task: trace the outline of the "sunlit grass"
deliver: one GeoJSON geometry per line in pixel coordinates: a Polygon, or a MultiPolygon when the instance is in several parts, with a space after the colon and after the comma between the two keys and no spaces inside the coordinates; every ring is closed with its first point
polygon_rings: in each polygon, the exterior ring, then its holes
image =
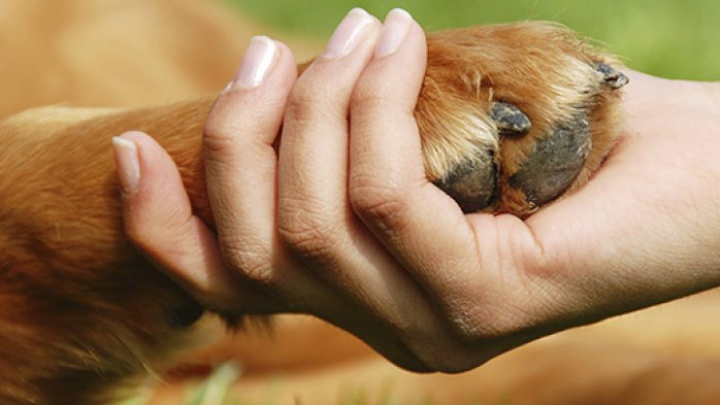
{"type": "Polygon", "coordinates": [[[210,377],[193,391],[185,405],[224,405],[229,396],[227,391],[238,378],[241,372],[240,367],[234,363],[226,363],[215,370],[210,377]]]}
{"type": "MultiPolygon", "coordinates": [[[[187,383],[186,386],[187,393],[183,402],[175,405],[273,405],[271,404],[251,404],[242,402],[235,398],[231,398],[229,392],[232,385],[237,381],[241,374],[241,369],[236,363],[228,362],[218,367],[203,381],[198,384],[187,383]]],[[[143,392],[134,397],[123,402],[118,405],[146,405],[151,389],[146,392],[143,392]]]]}
{"type": "Polygon", "coordinates": [[[713,0],[576,0],[494,0],[446,0],[442,1],[418,0],[379,1],[360,0],[226,0],[238,5],[240,9],[275,27],[290,32],[327,38],[345,13],[352,7],[361,6],[380,17],[393,7],[403,7],[410,11],[426,29],[431,30],[472,25],[534,19],[550,20],[560,22],[605,45],[606,49],[619,55],[633,68],[661,76],[701,80],[720,80],[720,47],[717,43],[717,23],[720,19],[720,2],[713,0]]]}
{"type": "MultiPolygon", "coordinates": [[[[251,401],[244,399],[236,393],[231,391],[231,387],[242,377],[242,368],[235,363],[231,362],[218,366],[204,381],[192,383],[188,382],[185,387],[187,393],[182,402],[174,405],[278,405],[278,396],[272,393],[281,387],[274,387],[275,383],[270,379],[268,383],[268,394],[264,399],[251,401]]],[[[393,395],[392,384],[388,382],[385,386],[374,387],[372,393],[362,388],[344,390],[337,401],[337,405],[444,405],[428,397],[418,400],[404,400],[393,395]]],[[[147,405],[151,390],[123,402],[118,405],[147,405]]],[[[466,405],[512,405],[508,402],[502,401],[498,403],[489,404],[482,402],[471,402],[466,405]]],[[[295,405],[311,405],[313,404],[297,400],[295,405]]]]}

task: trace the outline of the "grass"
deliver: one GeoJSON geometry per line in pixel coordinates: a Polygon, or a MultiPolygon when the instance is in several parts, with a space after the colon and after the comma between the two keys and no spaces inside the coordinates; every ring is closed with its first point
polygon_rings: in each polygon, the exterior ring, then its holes
{"type": "Polygon", "coordinates": [[[472,25],[534,19],[550,20],[560,22],[601,43],[608,50],[621,56],[630,67],[660,76],[700,80],[720,80],[720,47],[717,43],[717,22],[720,18],[720,2],[713,0],[577,0],[508,0],[500,1],[446,0],[442,2],[426,0],[400,0],[394,1],[367,0],[225,0],[237,5],[242,11],[286,32],[327,38],[345,13],[352,7],[362,7],[380,17],[394,7],[404,7],[428,30],[434,30],[472,25]]]}
{"type": "MultiPolygon", "coordinates": [[[[208,378],[198,384],[186,384],[187,393],[183,402],[176,405],[276,405],[278,397],[274,394],[273,383],[269,383],[268,395],[260,402],[246,400],[230,393],[231,386],[241,377],[242,371],[240,366],[232,362],[219,365],[208,378]]],[[[352,389],[344,390],[341,398],[337,400],[337,405],[440,405],[430,398],[425,398],[418,401],[409,402],[406,400],[395,398],[392,393],[392,386],[389,381],[387,385],[382,386],[376,391],[371,393],[360,389],[352,389]]],[[[118,405],[147,405],[149,390],[123,402],[118,405]]],[[[473,402],[467,405],[487,405],[487,403],[473,402]]],[[[504,401],[494,405],[510,405],[504,401]]],[[[297,400],[296,405],[307,405],[297,400]]]]}
{"type": "Polygon", "coordinates": [[[190,396],[185,405],[221,405],[225,404],[228,397],[228,391],[233,383],[237,380],[241,372],[240,367],[233,363],[227,363],[218,367],[207,380],[200,384],[190,396]]]}
{"type": "MultiPolygon", "coordinates": [[[[211,375],[199,384],[195,386],[188,384],[186,388],[188,392],[183,403],[178,405],[273,405],[271,404],[251,404],[243,402],[236,398],[231,398],[229,394],[229,390],[233,383],[237,381],[241,374],[241,367],[234,363],[230,362],[221,365],[216,368],[211,375]]],[[[144,405],[148,399],[145,392],[129,399],[119,405],[144,405]]]]}

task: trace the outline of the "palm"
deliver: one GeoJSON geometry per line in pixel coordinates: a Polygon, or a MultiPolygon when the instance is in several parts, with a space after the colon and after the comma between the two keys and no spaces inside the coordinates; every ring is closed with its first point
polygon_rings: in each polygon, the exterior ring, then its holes
{"type": "Polygon", "coordinates": [[[625,95],[626,125],[620,143],[593,179],[577,193],[549,207],[527,221],[562,280],[572,289],[579,288],[580,295],[575,299],[592,300],[597,316],[604,316],[671,299],[714,286],[718,282],[713,270],[720,268],[720,258],[714,245],[720,238],[716,185],[720,170],[715,151],[720,150],[720,123],[715,102],[706,95],[707,87],[695,83],[666,81],[634,73],[625,95]]]}

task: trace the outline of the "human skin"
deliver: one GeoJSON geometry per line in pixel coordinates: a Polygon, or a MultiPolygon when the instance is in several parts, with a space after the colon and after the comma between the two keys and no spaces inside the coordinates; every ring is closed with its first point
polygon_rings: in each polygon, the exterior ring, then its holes
{"type": "Polygon", "coordinates": [[[419,136],[412,114],[425,67],[425,44],[422,29],[403,12],[393,12],[382,25],[370,17],[349,37],[331,39],[328,50],[296,80],[295,62],[286,46],[263,38],[254,41],[231,84],[218,99],[205,127],[204,146],[208,188],[217,234],[194,215],[173,162],[149,136],[136,132],[124,134],[115,142],[123,189],[126,232],[144,253],[212,310],[261,314],[299,312],[314,314],[357,335],[392,361],[411,370],[455,372],[470,369],[503,352],[541,336],[702,291],[720,284],[720,191],[720,166],[715,151],[720,149],[720,84],[667,81],[631,71],[623,102],[626,120],[619,144],[586,186],[523,220],[510,215],[463,214],[455,202],[425,178],[419,136]],[[276,149],[279,131],[283,141],[276,149]]]}

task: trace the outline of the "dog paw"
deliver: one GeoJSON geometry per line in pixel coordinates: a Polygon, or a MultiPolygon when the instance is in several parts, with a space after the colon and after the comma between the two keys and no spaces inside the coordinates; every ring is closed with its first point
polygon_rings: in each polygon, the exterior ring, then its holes
{"type": "Polygon", "coordinates": [[[534,22],[480,27],[428,35],[428,67],[416,110],[428,178],[456,200],[464,211],[508,212],[520,216],[529,215],[543,205],[557,199],[585,183],[610,151],[618,135],[620,115],[620,89],[628,82],[613,59],[593,50],[568,30],[551,24],[534,22]]]}

